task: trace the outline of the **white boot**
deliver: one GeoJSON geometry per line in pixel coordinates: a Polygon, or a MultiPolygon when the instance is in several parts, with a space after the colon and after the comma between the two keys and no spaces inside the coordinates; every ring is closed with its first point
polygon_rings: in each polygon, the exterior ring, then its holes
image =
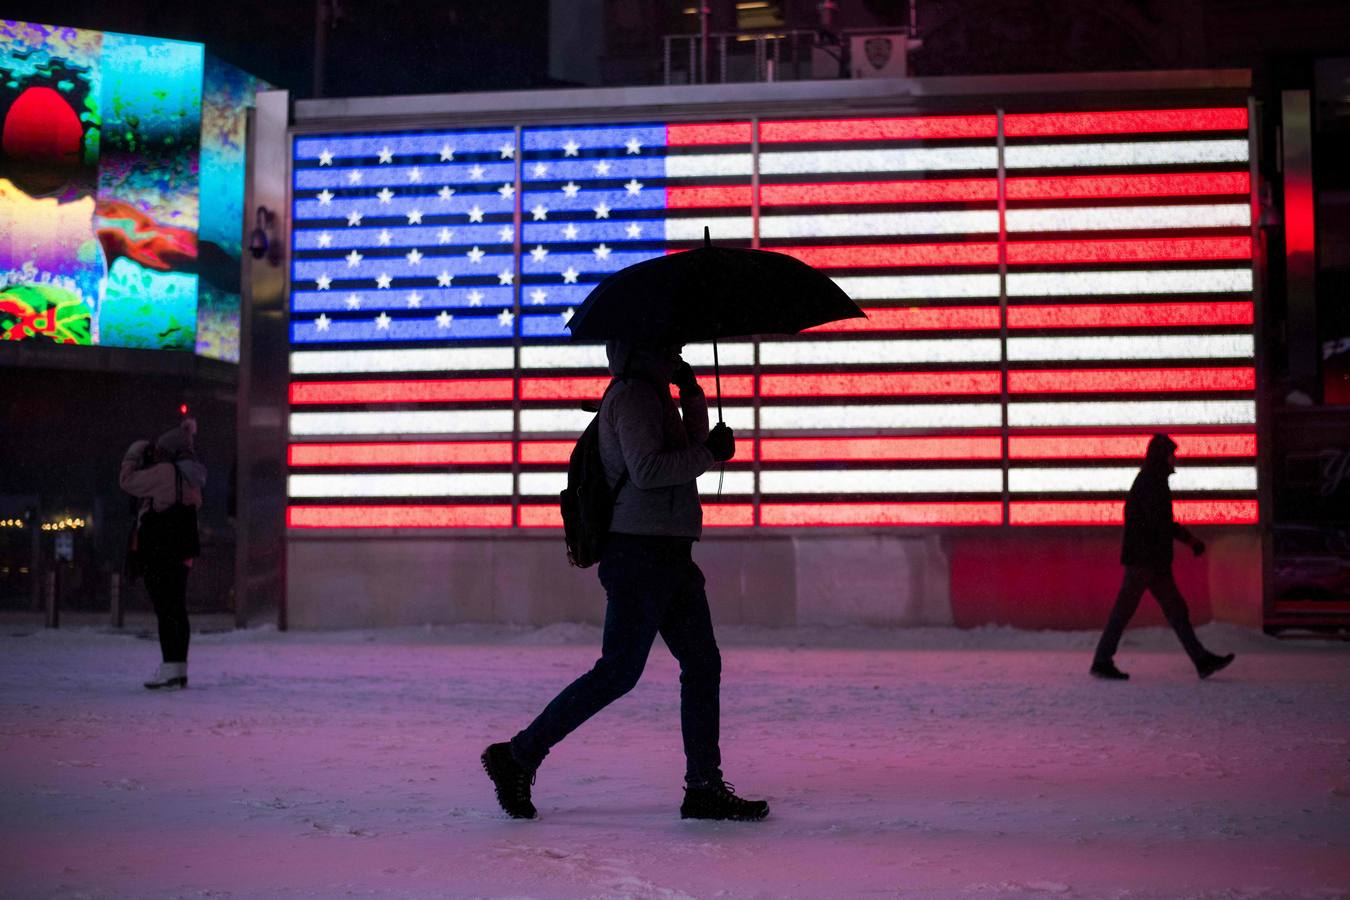
{"type": "Polygon", "coordinates": [[[183,663],[161,663],[151,678],[144,683],[144,687],[151,690],[165,689],[174,690],[187,687],[187,664],[183,663]]]}

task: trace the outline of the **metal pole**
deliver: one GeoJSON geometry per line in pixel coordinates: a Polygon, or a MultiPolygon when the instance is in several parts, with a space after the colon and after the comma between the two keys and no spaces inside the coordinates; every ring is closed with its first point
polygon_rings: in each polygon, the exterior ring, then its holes
{"type": "MultiPolygon", "coordinates": [[[[236,429],[234,519],[235,552],[233,585],[235,626],[241,628],[247,626],[251,551],[252,481],[254,461],[251,421],[253,368],[254,260],[250,254],[244,254],[242,261],[242,286],[240,294],[239,347],[236,392],[236,429]]],[[[245,210],[257,209],[254,185],[256,162],[255,156],[256,110],[250,109],[246,117],[245,210]]]]}
{"type": "Polygon", "coordinates": [[[312,89],[312,97],[318,98],[323,96],[324,88],[325,63],[327,52],[328,12],[328,0],[316,0],[315,11],[315,34],[312,89]]]}
{"type": "Polygon", "coordinates": [[[52,629],[60,628],[59,617],[58,590],[59,586],[58,567],[54,565],[52,569],[46,574],[45,592],[46,596],[45,611],[45,627],[52,629]]]}
{"type": "Polygon", "coordinates": [[[672,36],[666,35],[662,37],[663,47],[663,64],[664,82],[667,86],[671,84],[672,46],[672,36]]]}
{"type": "Polygon", "coordinates": [[[710,31],[710,22],[711,8],[708,0],[700,0],[699,7],[700,27],[699,82],[706,84],[708,80],[708,63],[710,31]]]}
{"type": "Polygon", "coordinates": [[[120,580],[120,573],[114,571],[110,576],[109,594],[110,598],[110,626],[116,629],[122,629],[124,624],[124,615],[121,601],[120,580]]]}
{"type": "Polygon", "coordinates": [[[31,534],[29,575],[30,579],[30,609],[36,611],[42,605],[42,555],[40,517],[40,503],[26,512],[31,534]]]}

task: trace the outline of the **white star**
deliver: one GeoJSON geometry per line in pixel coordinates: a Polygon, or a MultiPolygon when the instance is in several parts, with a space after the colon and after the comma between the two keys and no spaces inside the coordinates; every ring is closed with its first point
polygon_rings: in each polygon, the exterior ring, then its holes
{"type": "Polygon", "coordinates": [[[437,279],[439,287],[450,287],[454,276],[447,270],[439,274],[437,279]]]}
{"type": "Polygon", "coordinates": [[[454,154],[454,149],[449,145],[445,143],[440,150],[440,161],[449,161],[453,160],[454,154]]]}
{"type": "Polygon", "coordinates": [[[475,164],[470,170],[470,178],[477,180],[483,177],[485,170],[481,165],[475,164]]]}
{"type": "Polygon", "coordinates": [[[392,163],[393,154],[391,150],[386,146],[379,151],[379,164],[392,163]]]}
{"type": "Polygon", "coordinates": [[[538,245],[530,251],[530,253],[535,262],[542,262],[544,258],[548,255],[549,251],[541,245],[538,245]]]}
{"type": "Polygon", "coordinates": [[[574,314],[573,309],[566,309],[561,314],[562,321],[565,327],[569,323],[574,314]]]}
{"type": "Polygon", "coordinates": [[[640,192],[643,187],[643,185],[634,178],[625,184],[625,188],[629,194],[636,195],[640,192]]]}
{"type": "Polygon", "coordinates": [[[395,195],[388,187],[385,187],[376,195],[380,201],[382,203],[386,204],[390,202],[395,195]]]}
{"type": "Polygon", "coordinates": [[[385,273],[381,273],[376,279],[378,289],[388,289],[392,282],[392,277],[385,273]]]}
{"type": "Polygon", "coordinates": [[[641,233],[641,228],[636,222],[628,224],[626,231],[628,237],[633,238],[638,238],[641,233]]]}
{"type": "Polygon", "coordinates": [[[321,151],[319,158],[319,166],[331,166],[334,158],[333,153],[326,148],[321,151]]]}
{"type": "Polygon", "coordinates": [[[449,328],[453,320],[453,316],[443,310],[435,319],[438,327],[444,329],[449,328]]]}
{"type": "Polygon", "coordinates": [[[500,158],[505,159],[513,159],[514,157],[515,149],[514,144],[504,144],[499,148],[500,154],[500,158]]]}
{"type": "Polygon", "coordinates": [[[325,188],[324,190],[320,192],[317,196],[320,205],[329,205],[331,202],[334,196],[332,192],[325,188]]]}
{"type": "Polygon", "coordinates": [[[577,283],[578,277],[580,273],[573,267],[570,267],[561,274],[565,283],[577,283]]]}
{"type": "Polygon", "coordinates": [[[593,208],[597,219],[608,218],[611,208],[602,201],[599,205],[593,208]]]}
{"type": "Polygon", "coordinates": [[[532,171],[535,178],[541,178],[546,175],[549,167],[547,163],[541,162],[537,162],[533,167],[532,171]]]}
{"type": "Polygon", "coordinates": [[[318,237],[318,245],[321,247],[330,247],[332,240],[332,236],[330,232],[324,230],[318,237]]]}
{"type": "Polygon", "coordinates": [[[642,146],[636,137],[632,137],[625,144],[627,154],[631,155],[636,154],[640,154],[642,146]]]}
{"type": "Polygon", "coordinates": [[[443,186],[438,193],[439,198],[443,201],[449,201],[454,196],[455,190],[447,186],[443,186]]]}
{"type": "Polygon", "coordinates": [[[477,246],[475,246],[466,254],[472,263],[476,264],[480,263],[485,253],[477,246]]]}
{"type": "Polygon", "coordinates": [[[509,199],[515,194],[515,186],[509,183],[505,183],[496,191],[505,199],[509,199]]]}
{"type": "Polygon", "coordinates": [[[407,302],[409,308],[420,308],[421,302],[423,298],[421,294],[415,291],[413,291],[409,296],[407,302]]]}
{"type": "Polygon", "coordinates": [[[409,264],[414,266],[420,263],[424,255],[417,249],[415,248],[406,253],[406,258],[409,264]]]}
{"type": "Polygon", "coordinates": [[[332,281],[331,277],[326,274],[322,274],[316,279],[317,289],[320,290],[329,290],[332,281]]]}
{"type": "Polygon", "coordinates": [[[579,144],[573,140],[569,140],[563,145],[564,155],[567,156],[578,156],[579,144]]]}
{"type": "Polygon", "coordinates": [[[386,229],[382,229],[378,236],[378,243],[383,246],[389,246],[391,243],[392,234],[386,229]]]}
{"type": "Polygon", "coordinates": [[[382,312],[375,320],[376,327],[380,330],[388,330],[390,325],[391,319],[385,312],[382,312]]]}
{"type": "Polygon", "coordinates": [[[352,227],[360,225],[363,217],[363,214],[358,210],[352,210],[348,216],[348,226],[352,227]]]}
{"type": "Polygon", "coordinates": [[[578,230],[574,223],[568,223],[564,229],[564,235],[569,240],[574,240],[578,234],[578,230]]]}
{"type": "Polygon", "coordinates": [[[571,198],[576,196],[579,191],[579,186],[570,181],[561,189],[567,197],[571,198]]]}
{"type": "Polygon", "coordinates": [[[361,305],[361,300],[359,296],[354,293],[351,293],[345,299],[347,308],[353,310],[359,309],[361,305]]]}
{"type": "Polygon", "coordinates": [[[346,260],[349,268],[354,268],[360,263],[364,256],[354,249],[347,255],[346,260]]]}
{"type": "Polygon", "coordinates": [[[481,306],[484,295],[479,291],[475,289],[468,294],[469,306],[474,307],[481,306]]]}
{"type": "Polygon", "coordinates": [[[611,165],[608,161],[602,160],[594,163],[595,172],[600,175],[608,175],[611,167],[611,165]]]}
{"type": "Polygon", "coordinates": [[[547,297],[547,292],[541,289],[535,288],[530,294],[531,302],[536,305],[541,305],[545,304],[547,297]]]}
{"type": "Polygon", "coordinates": [[[484,211],[478,206],[476,205],[468,211],[469,222],[483,222],[484,211]]]}
{"type": "Polygon", "coordinates": [[[514,237],[514,230],[512,225],[505,225],[499,229],[499,239],[503,242],[511,242],[514,237]]]}
{"type": "Polygon", "coordinates": [[[602,260],[607,258],[611,254],[611,249],[609,248],[602,241],[602,243],[592,251],[598,259],[602,260]]]}
{"type": "Polygon", "coordinates": [[[321,313],[314,323],[318,331],[327,331],[332,321],[325,314],[321,313]]]}
{"type": "Polygon", "coordinates": [[[533,217],[533,221],[542,221],[547,219],[548,211],[547,207],[546,207],[541,204],[536,206],[531,210],[533,217]]]}
{"type": "Polygon", "coordinates": [[[407,211],[408,224],[421,224],[423,215],[422,211],[417,209],[407,211]]]}
{"type": "Polygon", "coordinates": [[[514,318],[514,314],[508,310],[504,310],[496,316],[500,326],[508,328],[512,325],[514,318]]]}
{"type": "Polygon", "coordinates": [[[357,184],[361,183],[363,174],[360,170],[348,170],[347,177],[350,184],[357,184]]]}
{"type": "Polygon", "coordinates": [[[415,166],[409,171],[408,175],[410,182],[421,182],[421,170],[419,166],[415,166]]]}
{"type": "Polygon", "coordinates": [[[440,229],[438,236],[438,243],[443,244],[449,243],[453,237],[454,233],[451,229],[444,227],[440,229]]]}
{"type": "Polygon", "coordinates": [[[498,275],[500,285],[513,285],[514,273],[510,271],[501,271],[498,275]]]}

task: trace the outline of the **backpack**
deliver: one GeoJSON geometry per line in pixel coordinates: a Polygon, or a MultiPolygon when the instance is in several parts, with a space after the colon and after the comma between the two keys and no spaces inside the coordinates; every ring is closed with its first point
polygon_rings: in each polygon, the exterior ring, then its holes
{"type": "MultiPolygon", "coordinates": [[[[610,489],[601,458],[599,442],[600,417],[598,412],[579,437],[569,459],[567,487],[559,494],[568,561],[575,566],[586,569],[599,561],[612,519],[614,505],[628,478],[627,471],[622,473],[614,487],[610,489]]],[[[615,384],[613,380],[605,393],[615,384]]]]}

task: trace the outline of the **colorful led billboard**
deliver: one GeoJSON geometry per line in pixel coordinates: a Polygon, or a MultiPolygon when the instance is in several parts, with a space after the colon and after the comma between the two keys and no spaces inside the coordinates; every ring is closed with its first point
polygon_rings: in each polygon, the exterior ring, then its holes
{"type": "MultiPolygon", "coordinates": [[[[717,242],[787,252],[829,273],[869,314],[796,337],[734,341],[720,345],[725,418],[739,435],[737,459],[700,480],[709,527],[1027,526],[1113,524],[1152,431],[1176,435],[1182,464],[1173,481],[1179,517],[1188,522],[1241,524],[1257,521],[1253,282],[1247,110],[1235,108],[1092,112],[548,126],[408,133],[304,135],[294,139],[289,525],[298,528],[556,528],[568,452],[607,380],[602,347],[569,342],[564,324],[593,284],[624,265],[698,244],[706,225],[717,242]]],[[[710,389],[711,346],[693,345],[684,352],[710,389]]]]}

